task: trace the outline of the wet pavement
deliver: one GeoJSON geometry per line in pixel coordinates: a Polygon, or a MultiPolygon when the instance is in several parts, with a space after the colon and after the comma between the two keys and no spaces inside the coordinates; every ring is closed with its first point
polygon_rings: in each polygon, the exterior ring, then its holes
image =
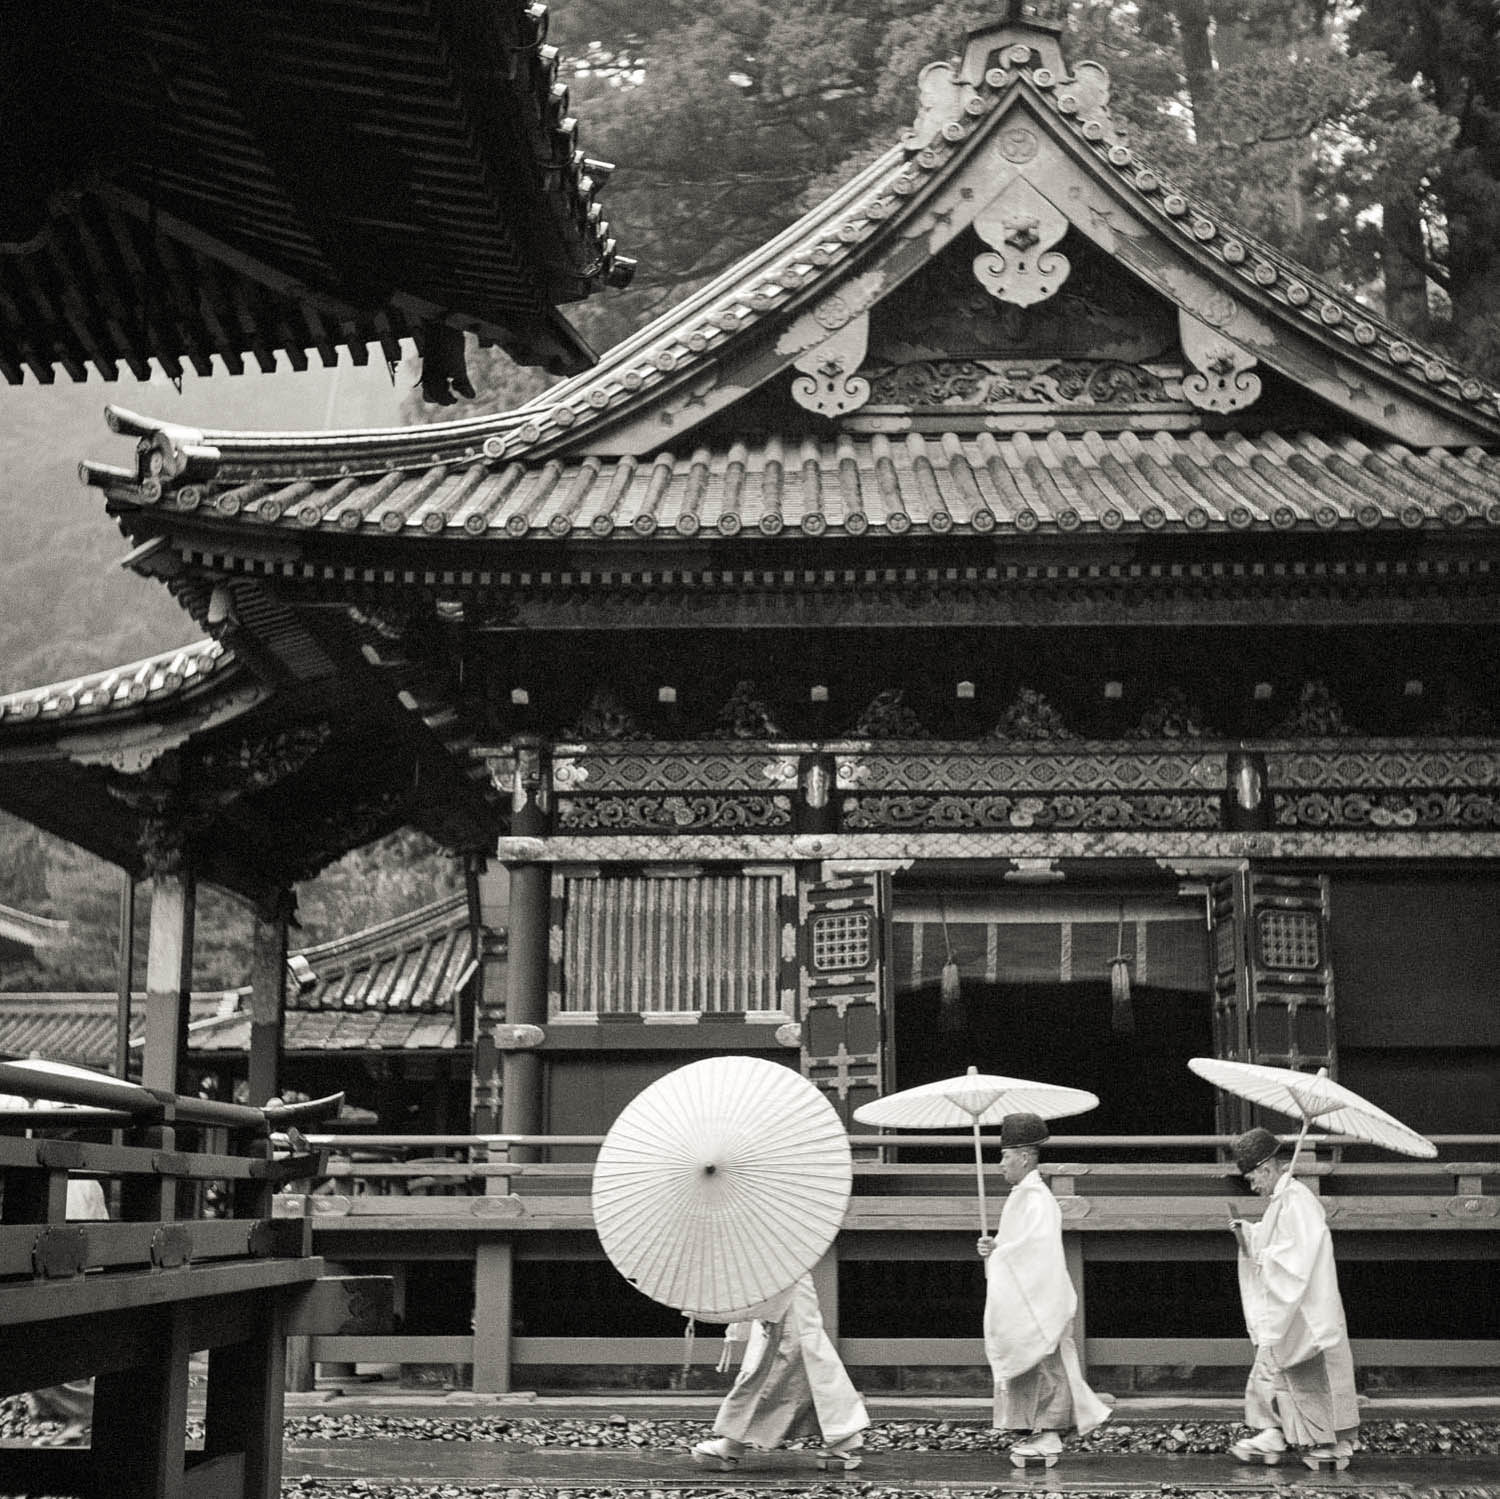
{"type": "MultiPolygon", "coordinates": [[[[730,1472],[696,1468],[684,1447],[707,1431],[718,1399],[693,1396],[492,1397],[329,1390],[289,1398],[284,1499],[404,1499],[405,1495],[510,1499],[642,1499],[793,1493],[815,1499],[855,1493],[865,1499],[1041,1493],[1133,1499],[1140,1495],[1241,1496],[1389,1495],[1394,1499],[1500,1499],[1500,1397],[1437,1396],[1363,1402],[1370,1436],[1405,1441],[1403,1422],[1429,1447],[1450,1431],[1468,1451],[1363,1452],[1342,1473],[1312,1472],[1293,1458],[1275,1467],[1245,1467],[1221,1452],[1187,1451],[1072,1451],[1050,1470],[1014,1469],[988,1429],[988,1400],[889,1396],[869,1400],[874,1426],[862,1466],[846,1474],[821,1471],[810,1451],[751,1452],[730,1472]],[[379,1437],[340,1439],[340,1426],[348,1419],[379,1437]],[[328,1441],[305,1435],[327,1422],[328,1441]],[[403,1433],[414,1422],[426,1429],[418,1440],[403,1433]],[[915,1447],[912,1422],[932,1450],[915,1447]]],[[[1118,1427],[1138,1433],[1222,1434],[1222,1423],[1237,1423],[1242,1407],[1238,1399],[1122,1399],[1117,1412],[1118,1427]]]]}
{"type": "Polygon", "coordinates": [[[849,1474],[824,1474],[807,1451],[751,1454],[731,1473],[713,1473],[696,1468],[683,1453],[656,1451],[588,1451],[497,1443],[481,1444],[388,1440],[377,1442],[307,1442],[287,1447],[284,1477],[330,1480],[377,1479],[393,1485],[458,1485],[575,1492],[607,1489],[709,1493],[754,1490],[805,1492],[874,1488],[912,1494],[958,1491],[1058,1492],[1083,1495],[1206,1491],[1247,1496],[1284,1491],[1399,1494],[1500,1495],[1500,1457],[1358,1458],[1344,1473],[1316,1474],[1301,1465],[1247,1468],[1229,1458],[1143,1454],[1078,1454],[1064,1457],[1054,1469],[1022,1474],[999,1453],[886,1451],[869,1454],[860,1468],[849,1474]]]}

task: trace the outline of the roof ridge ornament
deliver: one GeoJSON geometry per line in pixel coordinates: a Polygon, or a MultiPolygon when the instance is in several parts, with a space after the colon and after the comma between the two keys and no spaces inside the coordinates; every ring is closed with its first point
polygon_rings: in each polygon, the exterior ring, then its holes
{"type": "Polygon", "coordinates": [[[1006,0],[1005,13],[999,20],[967,32],[959,78],[976,86],[983,80],[996,52],[1010,53],[1023,48],[1032,54],[1027,64],[1039,69],[1046,69],[1056,78],[1067,77],[1068,69],[1059,38],[1066,29],[1071,0],[1006,0]]]}

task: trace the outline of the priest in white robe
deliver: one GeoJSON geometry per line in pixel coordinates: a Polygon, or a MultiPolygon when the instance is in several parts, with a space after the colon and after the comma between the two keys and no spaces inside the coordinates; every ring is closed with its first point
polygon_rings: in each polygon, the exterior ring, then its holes
{"type": "Polygon", "coordinates": [[[1277,1162],[1278,1141],[1268,1130],[1256,1128],[1239,1137],[1234,1146],[1236,1165],[1259,1194],[1271,1200],[1259,1223],[1234,1218],[1241,1295],[1246,1324],[1257,1354],[1246,1386],[1246,1421],[1255,1433],[1230,1448],[1239,1461],[1275,1465],[1289,1448],[1300,1448],[1308,1467],[1347,1467],[1359,1422],[1353,1363],[1326,1216],[1316,1196],[1277,1162]]]}
{"type": "Polygon", "coordinates": [[[1063,1433],[1072,1428],[1085,1435],[1107,1419],[1111,1410],[1086,1384],[1072,1330],[1078,1298],[1065,1264],[1059,1204],[1039,1173],[1039,1148],[1049,1137],[1045,1122],[1035,1114],[1007,1114],[1001,1125],[1001,1170],[1009,1188],[994,1237],[981,1237],[977,1248],[984,1260],[987,1286],[984,1320],[985,1346],[994,1379],[994,1427],[1028,1433],[1010,1449],[1016,1466],[1039,1460],[1051,1466],[1061,1452],[1063,1433]]]}
{"type": "Polygon", "coordinates": [[[726,1330],[726,1368],[732,1345],[745,1343],[741,1372],[721,1405],[714,1423],[715,1438],[694,1445],[692,1458],[701,1466],[725,1470],[737,1467],[746,1447],[770,1449],[792,1438],[811,1435],[822,1442],[817,1454],[821,1466],[843,1470],[858,1468],[864,1432],[870,1423],[863,1400],[853,1385],[825,1329],[811,1275],[804,1275],[790,1290],[761,1309],[762,1315],[748,1323],[731,1324],[726,1330]]]}

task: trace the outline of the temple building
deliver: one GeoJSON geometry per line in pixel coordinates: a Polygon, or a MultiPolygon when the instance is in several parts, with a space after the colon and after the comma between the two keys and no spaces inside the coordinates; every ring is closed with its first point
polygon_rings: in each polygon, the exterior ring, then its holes
{"type": "MultiPolygon", "coordinates": [[[[1103,1104],[1067,1131],[1123,1141],[1064,1177],[1066,1231],[1089,1311],[1088,1357],[1109,1366],[1235,1362],[1221,1184],[1171,1171],[1250,1116],[1189,1077],[1186,1058],[1208,1054],[1329,1071],[1446,1145],[1433,1179],[1386,1178],[1355,1152],[1323,1165],[1357,1351],[1367,1364],[1500,1366],[1493,1183],[1500,1118],[1500,692],[1500,396],[1139,161],[1111,116],[1106,70],[1062,55],[1062,20],[1044,5],[967,36],[960,56],[922,71],[915,122],[885,153],[787,230],[584,370],[514,412],[404,430],[303,435],[205,431],[113,410],[134,458],[82,467],[132,546],[134,570],[167,586],[211,638],[174,660],[0,699],[0,805],[155,881],[146,1066],[168,1076],[186,1013],[193,881],[216,881],[257,904],[264,939],[249,1021],[251,1079],[274,1080],[285,1041],[285,915],[294,885],[347,848],[410,823],[465,859],[475,929],[508,933],[503,995],[494,953],[477,955],[473,1034],[472,1128],[518,1136],[597,1136],[641,1087],[678,1063],[731,1049],[799,1066],[840,1109],[968,1067],[1091,1088],[1103,1104]],[[1443,1323],[1446,1291],[1463,1284],[1463,1324],[1443,1323]]],[[[583,1195],[528,1196],[524,1177],[471,1213],[426,1219],[421,1256],[474,1263],[478,1333],[448,1329],[490,1389],[525,1369],[635,1358],[657,1329],[613,1304],[583,1195]],[[559,1263],[584,1291],[557,1298],[559,1263]]],[[[877,1172],[863,1179],[837,1250],[846,1356],[870,1369],[955,1363],[975,1328],[972,1207],[932,1193],[906,1205],[877,1172]]],[[[341,1260],[391,1259],[415,1219],[318,1219],[341,1260]]]]}

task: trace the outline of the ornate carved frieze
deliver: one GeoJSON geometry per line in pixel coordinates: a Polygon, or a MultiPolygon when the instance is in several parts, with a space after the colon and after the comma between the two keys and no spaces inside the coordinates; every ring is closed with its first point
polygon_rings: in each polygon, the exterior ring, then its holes
{"type": "Polygon", "coordinates": [[[780,730],[770,716],[770,709],[758,695],[754,682],[742,681],[736,685],[730,699],[718,713],[716,738],[746,740],[767,740],[781,737],[780,730]]]}
{"type": "Polygon", "coordinates": [[[1046,741],[1071,740],[1077,737],[1066,725],[1060,713],[1040,691],[1027,687],[1021,687],[988,736],[993,739],[1027,741],[1046,741]]]}
{"type": "Polygon", "coordinates": [[[1500,864],[1500,830],[1422,830],[1397,828],[1360,830],[1290,829],[1262,831],[1136,828],[1076,830],[1034,827],[1029,829],[910,831],[872,833],[641,833],[622,836],[569,835],[511,848],[512,840],[500,840],[500,857],[519,861],[565,863],[825,860],[871,865],[872,861],[938,859],[1080,860],[1142,858],[1159,860],[1165,869],[1208,860],[1220,865],[1246,859],[1389,860],[1476,859],[1500,864]]]}
{"type": "Polygon", "coordinates": [[[911,707],[907,704],[905,690],[892,688],[881,691],[867,706],[850,732],[850,737],[868,739],[924,739],[930,737],[929,732],[911,707]]]}
{"type": "Polygon", "coordinates": [[[1500,747],[1480,748],[1456,744],[1395,743],[1356,747],[1343,742],[1266,752],[1267,778],[1274,787],[1293,791],[1362,788],[1484,788],[1500,785],[1500,747]]]}
{"type": "Polygon", "coordinates": [[[1271,737],[1289,739],[1322,738],[1345,736],[1356,732],[1345,722],[1341,707],[1323,680],[1305,682],[1300,691],[1297,708],[1271,731],[1271,737]]]}
{"type": "Polygon", "coordinates": [[[856,374],[866,355],[869,321],[868,311],[850,317],[840,298],[834,298],[814,312],[813,317],[833,330],[825,341],[801,354],[794,362],[794,369],[800,373],[793,379],[791,390],[794,400],[806,409],[830,418],[849,413],[864,405],[870,399],[871,389],[869,382],[856,374]]]}
{"type": "Polygon", "coordinates": [[[197,758],[194,777],[194,790],[200,791],[210,784],[223,791],[245,794],[268,789],[301,770],[333,736],[330,723],[319,722],[287,729],[277,733],[242,739],[230,744],[205,750],[197,758]]]}
{"type": "Polygon", "coordinates": [[[1183,689],[1175,685],[1167,688],[1145,712],[1136,726],[1126,737],[1134,740],[1209,739],[1220,737],[1215,730],[1205,727],[1204,718],[1196,705],[1190,703],[1183,689]]]}
{"type": "Polygon", "coordinates": [[[1277,793],[1273,800],[1275,824],[1286,828],[1456,830],[1490,830],[1500,828],[1500,796],[1488,791],[1447,792],[1435,791],[1371,793],[1366,791],[1335,792],[1277,793]]]}
{"type": "MultiPolygon", "coordinates": [[[[972,267],[979,282],[998,300],[1024,308],[1051,298],[1065,282],[1071,267],[1068,258],[1053,248],[1067,234],[1069,220],[1023,177],[1017,177],[973,219],[973,228],[995,253],[976,256],[972,267]]],[[[1036,151],[1035,136],[1028,130],[1013,130],[1001,143],[1011,160],[1024,160],[1036,151]]]]}
{"type": "Polygon", "coordinates": [[[1152,753],[1100,745],[1082,750],[1066,750],[1053,755],[1004,753],[979,747],[946,753],[844,752],[836,754],[838,783],[841,790],[866,793],[901,792],[934,794],[988,792],[1047,794],[1080,788],[1095,792],[1207,791],[1224,785],[1224,753],[1211,751],[1152,753]]]}
{"type": "Polygon", "coordinates": [[[1181,388],[1184,398],[1194,406],[1219,414],[1228,414],[1252,405],[1261,393],[1261,379],[1250,371],[1259,363],[1257,359],[1220,331],[1186,312],[1179,311],[1179,323],[1183,354],[1196,371],[1182,379],[1181,388]]]}
{"type": "Polygon", "coordinates": [[[674,795],[602,796],[584,794],[560,797],[557,827],[563,832],[636,832],[653,830],[667,832],[766,830],[790,828],[792,821],[792,797],[780,793],[771,796],[679,794],[674,795]]]}
{"type": "Polygon", "coordinates": [[[982,407],[998,413],[1012,407],[1027,409],[1091,410],[1156,409],[1171,405],[1184,406],[1179,371],[1104,359],[1031,360],[1021,359],[929,359],[899,365],[867,366],[873,406],[916,408],[982,407]]]}
{"type": "Polygon", "coordinates": [[[574,724],[563,730],[562,737],[574,741],[609,742],[646,740],[651,737],[632,713],[623,706],[609,689],[601,687],[595,690],[587,706],[574,724]]]}
{"type": "Polygon", "coordinates": [[[1220,823],[1220,797],[1216,794],[1184,795],[1131,795],[1076,793],[1034,796],[890,795],[846,795],[843,808],[843,829],[852,832],[927,830],[1142,828],[1213,829],[1220,823]]]}
{"type": "Polygon", "coordinates": [[[655,744],[646,750],[618,752],[595,752],[591,747],[575,752],[560,745],[553,761],[554,784],[559,793],[593,792],[758,792],[795,790],[797,778],[797,756],[774,751],[715,752],[711,747],[655,744]]]}

